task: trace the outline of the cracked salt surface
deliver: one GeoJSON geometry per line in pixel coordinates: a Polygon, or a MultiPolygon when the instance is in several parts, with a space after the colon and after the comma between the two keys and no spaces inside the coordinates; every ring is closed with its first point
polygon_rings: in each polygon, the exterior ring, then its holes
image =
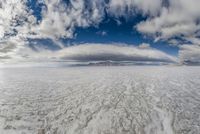
{"type": "Polygon", "coordinates": [[[0,134],[200,134],[200,67],[76,67],[72,68],[68,68],[5,68],[0,70],[0,134]]]}

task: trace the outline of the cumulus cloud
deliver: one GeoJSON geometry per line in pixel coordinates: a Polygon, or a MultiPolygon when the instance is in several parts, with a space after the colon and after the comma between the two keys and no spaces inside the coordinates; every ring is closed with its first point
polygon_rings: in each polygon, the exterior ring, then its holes
{"type": "Polygon", "coordinates": [[[179,59],[181,64],[199,64],[200,62],[200,38],[199,40],[200,32],[199,34],[200,28],[200,7],[199,9],[200,1],[198,0],[189,0],[191,1],[183,0],[169,0],[169,4],[167,7],[163,7],[160,14],[157,16],[148,19],[136,25],[137,30],[147,35],[152,36],[155,40],[156,41],[161,40],[165,40],[169,42],[167,43],[174,45],[178,45],[180,49],[179,52],[179,59]],[[183,44],[185,43],[189,43],[191,44],[183,45],[183,44]]]}
{"type": "Polygon", "coordinates": [[[200,21],[200,7],[199,9],[200,1],[198,0],[189,0],[191,1],[183,0],[169,0],[169,6],[167,7],[163,7],[159,15],[152,18],[149,18],[145,21],[141,22],[136,26],[137,30],[148,35],[155,37],[155,40],[163,39],[166,40],[175,37],[187,38],[187,37],[191,36],[195,37],[200,28],[199,19],[200,21]]]}
{"type": "Polygon", "coordinates": [[[23,32],[21,31],[19,31],[18,27],[19,28],[23,26],[25,22],[25,20],[31,18],[32,16],[29,12],[26,5],[26,1],[22,0],[10,0],[8,1],[4,0],[0,2],[0,35],[0,39],[1,39],[10,35],[15,35],[19,32],[23,32]]]}
{"type": "MultiPolygon", "coordinates": [[[[59,53],[64,52],[68,53],[61,58],[78,60],[96,60],[100,59],[107,60],[139,60],[162,61],[172,60],[173,58],[166,54],[158,50],[153,49],[147,44],[142,44],[138,47],[131,47],[131,52],[125,47],[114,46],[94,45],[94,49],[91,45],[84,45],[68,48],[64,48],[63,44],[58,41],[61,38],[74,38],[76,33],[75,34],[76,28],[80,27],[84,28],[92,26],[98,26],[102,21],[106,15],[114,17],[120,25],[121,22],[116,18],[123,17],[128,19],[138,14],[145,16],[147,19],[134,26],[140,33],[149,35],[155,39],[155,41],[160,40],[165,40],[177,44],[183,43],[175,38],[181,38],[194,44],[186,47],[185,45],[181,46],[180,55],[179,53],[181,59],[192,59],[188,57],[198,57],[197,53],[192,56],[188,54],[190,50],[195,52],[197,51],[191,48],[199,47],[200,42],[199,38],[200,34],[200,7],[199,9],[200,1],[198,0],[189,0],[191,1],[183,0],[70,0],[66,1],[60,0],[37,0],[36,3],[41,7],[41,19],[38,19],[38,16],[34,14],[34,12],[28,5],[29,0],[4,0],[0,2],[0,59],[8,60],[14,58],[21,59],[21,57],[30,57],[32,53],[35,57],[42,56],[41,52],[33,52],[29,47],[29,39],[50,39],[58,45],[62,49],[59,53]],[[83,53],[80,49],[85,50],[89,55],[83,53]],[[31,54],[26,54],[25,49],[31,54]],[[116,53],[110,50],[115,49],[116,53]],[[74,56],[71,52],[70,51],[74,52],[74,56]],[[123,49],[120,52],[119,49],[123,49]]],[[[51,51],[46,49],[45,48],[44,53],[49,53],[43,55],[50,55],[51,51]]],[[[96,34],[106,35],[107,33],[103,31],[96,34]]]]}
{"type": "Polygon", "coordinates": [[[143,0],[110,0],[109,6],[108,7],[108,11],[113,15],[118,17],[119,16],[125,16],[125,17],[129,15],[134,13],[135,12],[141,12],[143,14],[147,14],[153,16],[157,15],[162,6],[162,0],[147,0],[149,1],[143,0]]]}
{"type": "Polygon", "coordinates": [[[9,55],[10,58],[16,54],[22,52],[21,48],[28,47],[27,39],[40,39],[47,38],[52,40],[57,43],[60,47],[63,47],[62,43],[58,43],[60,38],[73,38],[75,29],[77,27],[87,27],[91,25],[97,25],[101,21],[104,16],[104,11],[105,5],[103,7],[104,1],[92,0],[94,1],[87,1],[83,0],[79,1],[70,0],[68,3],[61,0],[40,0],[35,2],[41,5],[41,18],[39,21],[31,9],[28,5],[28,0],[11,0],[7,1],[3,0],[5,1],[0,1],[0,40],[1,42],[0,47],[0,51],[2,59],[9,55]],[[10,49],[10,44],[15,45],[10,49]]]}
{"type": "Polygon", "coordinates": [[[25,44],[25,41],[23,41],[20,39],[16,37],[12,37],[12,38],[9,39],[11,40],[5,40],[7,41],[1,40],[0,43],[0,61],[2,62],[6,62],[16,60],[18,60],[22,58],[19,54],[21,49],[27,47],[23,44],[25,44]]]}
{"type": "Polygon", "coordinates": [[[200,45],[193,45],[195,44],[191,45],[188,44],[180,46],[179,57],[181,63],[183,64],[196,65],[200,65],[200,45]]]}
{"type": "Polygon", "coordinates": [[[37,38],[53,38],[51,39],[58,38],[73,38],[76,27],[84,27],[95,26],[99,24],[103,19],[105,16],[105,12],[106,12],[111,15],[127,17],[129,13],[132,16],[134,12],[138,10],[139,11],[143,14],[155,15],[158,14],[161,7],[162,1],[160,0],[151,0],[147,1],[135,0],[112,0],[108,2],[109,1],[103,0],[80,0],[78,1],[74,0],[70,0],[66,3],[61,0],[54,1],[56,0],[44,0],[43,2],[39,2],[43,4],[42,13],[42,20],[36,25],[30,27],[30,33],[34,33],[28,37],[37,38]]]}
{"type": "Polygon", "coordinates": [[[42,5],[46,5],[42,9],[42,19],[40,23],[36,26],[32,28],[32,32],[36,34],[33,34],[38,36],[36,37],[53,38],[73,38],[74,31],[76,27],[87,27],[91,25],[95,25],[99,23],[102,19],[104,16],[104,10],[105,6],[102,5],[104,5],[104,1],[92,0],[94,1],[87,1],[83,0],[77,1],[71,0],[67,3],[61,0],[56,0],[58,1],[52,0],[45,0],[42,5]]]}
{"type": "Polygon", "coordinates": [[[2,1],[0,4],[0,38],[7,36],[18,36],[26,38],[50,38],[54,39],[59,38],[73,38],[76,27],[88,27],[92,25],[94,26],[99,24],[105,16],[105,11],[109,15],[118,17],[122,16],[128,18],[135,14],[140,13],[147,16],[147,20],[140,23],[136,26],[137,30],[143,33],[150,34],[155,36],[159,39],[165,38],[170,38],[176,36],[188,36],[197,32],[200,28],[200,23],[199,25],[200,17],[200,10],[198,6],[200,2],[199,0],[192,0],[188,1],[184,0],[166,0],[147,0],[149,1],[141,0],[109,0],[111,1],[103,0],[70,0],[66,2],[62,0],[38,0],[37,3],[39,3],[41,7],[41,20],[37,20],[37,16],[35,16],[28,5],[28,0],[10,0],[8,1],[2,1]]]}
{"type": "Polygon", "coordinates": [[[42,19],[38,20],[34,13],[28,5],[28,0],[10,0],[8,1],[4,1],[0,2],[0,38],[5,38],[5,36],[19,36],[25,38],[50,38],[54,39],[59,38],[73,38],[76,27],[85,27],[98,25],[102,21],[105,16],[105,12],[111,15],[119,16],[123,15],[125,18],[128,14],[132,13],[137,10],[144,14],[154,15],[158,14],[162,4],[161,0],[151,0],[147,1],[135,0],[113,0],[109,1],[105,0],[70,0],[66,2],[62,0],[39,0],[35,2],[41,6],[41,18],[42,19]]]}
{"type": "Polygon", "coordinates": [[[59,38],[72,38],[76,27],[87,27],[91,25],[97,25],[101,21],[104,16],[104,10],[105,6],[103,6],[105,2],[103,0],[99,1],[100,0],[86,1],[85,0],[77,1],[71,0],[67,3],[62,0],[49,0],[37,1],[41,6],[41,20],[37,20],[37,16],[34,15],[33,12],[28,5],[28,0],[11,0],[7,1],[0,1],[0,39],[8,39],[9,37],[16,36],[20,37],[21,39],[32,38],[50,38],[54,39],[59,38]]]}

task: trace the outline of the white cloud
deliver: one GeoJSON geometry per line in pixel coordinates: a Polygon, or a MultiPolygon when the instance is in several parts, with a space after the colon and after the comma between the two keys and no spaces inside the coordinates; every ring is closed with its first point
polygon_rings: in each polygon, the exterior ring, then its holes
{"type": "Polygon", "coordinates": [[[102,5],[104,5],[104,1],[92,0],[94,1],[86,1],[82,0],[78,1],[70,0],[70,4],[66,4],[61,0],[54,1],[56,0],[45,0],[43,4],[46,5],[46,8],[43,8],[42,13],[42,19],[40,23],[36,26],[32,27],[31,31],[35,33],[37,38],[38,37],[47,38],[53,38],[51,39],[58,38],[73,38],[74,34],[74,31],[76,27],[86,27],[100,23],[104,16],[104,10],[105,6],[102,5]],[[88,5],[88,8],[86,8],[86,5],[88,5]]]}
{"type": "MultiPolygon", "coordinates": [[[[22,31],[19,31],[18,27],[19,28],[25,25],[25,20],[30,18],[33,17],[30,13],[26,5],[26,0],[11,0],[5,1],[5,0],[0,2],[1,3],[0,12],[0,39],[2,39],[7,33],[7,35],[12,34],[17,34],[14,32],[18,32],[22,33],[22,31]]],[[[33,23],[33,20],[32,21],[33,23]]]]}
{"type": "Polygon", "coordinates": [[[8,41],[10,36],[17,36],[22,39],[31,38],[50,38],[54,40],[61,38],[73,38],[75,29],[77,27],[87,27],[92,25],[94,26],[99,24],[102,20],[104,16],[104,12],[105,4],[104,0],[96,0],[88,1],[82,0],[78,1],[70,0],[68,4],[60,0],[49,0],[37,1],[38,3],[43,4],[41,14],[41,20],[37,22],[37,18],[33,15],[33,11],[27,6],[27,0],[10,0],[8,1],[4,1],[0,2],[1,3],[0,12],[0,39],[5,39],[5,37],[8,41]]]}
{"type": "Polygon", "coordinates": [[[180,49],[179,52],[179,59],[181,64],[195,64],[200,63],[200,40],[198,37],[200,34],[198,31],[200,30],[200,7],[199,9],[200,1],[198,0],[189,0],[191,1],[183,0],[169,0],[169,7],[164,7],[162,8],[162,12],[158,16],[151,18],[147,19],[147,20],[140,23],[136,26],[137,30],[141,32],[151,36],[155,38],[155,41],[162,39],[163,40],[167,40],[174,45],[178,45],[180,49]],[[192,43],[193,44],[183,45],[183,41],[192,43]],[[181,39],[182,40],[176,39],[174,38],[177,37],[181,39]]]}
{"type": "Polygon", "coordinates": [[[158,39],[167,39],[176,36],[188,36],[192,34],[196,34],[196,31],[200,30],[200,24],[196,23],[200,20],[200,8],[197,6],[200,5],[200,0],[192,0],[188,1],[184,0],[169,0],[169,6],[164,6],[167,1],[159,0],[110,0],[107,4],[105,0],[78,0],[80,1],[69,0],[68,5],[61,0],[50,0],[38,1],[38,3],[43,3],[42,14],[42,20],[36,23],[36,16],[32,15],[32,11],[27,7],[27,0],[10,0],[1,2],[0,15],[0,38],[3,38],[5,34],[18,34],[15,36],[19,36],[25,38],[50,38],[55,40],[57,38],[73,38],[76,27],[87,27],[93,25],[97,25],[101,22],[105,15],[105,10],[107,10],[110,15],[118,16],[128,17],[133,16],[139,12],[145,15],[150,15],[146,21],[142,22],[137,25],[137,30],[143,33],[154,35],[158,39]]]}
{"type": "Polygon", "coordinates": [[[137,10],[144,14],[154,15],[158,14],[161,7],[161,0],[151,0],[147,1],[135,0],[112,0],[108,3],[104,0],[80,0],[78,1],[70,0],[67,4],[61,0],[45,0],[41,1],[41,0],[37,1],[38,3],[43,4],[42,11],[42,19],[38,22],[32,11],[31,11],[27,5],[28,0],[10,0],[8,1],[2,1],[0,11],[0,38],[2,38],[7,34],[15,34],[15,36],[19,36],[25,38],[29,37],[30,38],[50,38],[55,40],[57,38],[73,38],[76,27],[87,27],[92,25],[94,26],[99,24],[105,16],[105,12],[106,8],[109,14],[114,14],[118,16],[123,15],[126,17],[129,12],[133,12],[137,10]]]}
{"type": "Polygon", "coordinates": [[[143,43],[139,45],[139,48],[143,49],[147,49],[150,48],[150,44],[144,43],[143,43]]]}
{"type": "MultiPolygon", "coordinates": [[[[125,61],[140,62],[147,63],[152,62],[157,63],[161,62],[166,63],[175,63],[177,62],[177,58],[167,54],[159,50],[151,48],[148,44],[142,44],[137,47],[132,46],[128,46],[125,44],[77,44],[77,45],[64,48],[60,50],[54,51],[49,50],[45,48],[40,47],[39,50],[41,51],[35,51],[28,47],[22,47],[17,50],[19,51],[15,51],[17,49],[13,49],[14,51],[9,51],[8,53],[4,53],[4,55],[0,55],[0,59],[3,61],[11,63],[22,62],[36,62],[67,61],[85,62],[94,61],[125,61]]],[[[5,50],[3,51],[6,51],[6,47],[5,50]]]]}
{"type": "Polygon", "coordinates": [[[17,37],[14,37],[10,38],[10,40],[0,41],[0,61],[3,62],[17,61],[21,59],[23,59],[23,57],[21,57],[21,49],[22,51],[25,47],[26,48],[25,42],[26,44],[26,42],[21,39],[17,37]]]}
{"type": "Polygon", "coordinates": [[[168,39],[174,37],[182,37],[184,38],[190,36],[195,36],[196,32],[200,30],[200,24],[196,22],[200,21],[200,7],[199,9],[200,1],[198,0],[189,0],[191,1],[183,0],[169,0],[169,7],[163,7],[161,12],[158,16],[151,18],[147,19],[147,20],[140,23],[136,26],[137,30],[143,33],[151,35],[158,39],[168,39]]]}
{"type": "MultiPolygon", "coordinates": [[[[9,44],[9,43],[17,40],[18,41],[14,43],[15,47],[9,52],[18,51],[20,47],[28,47],[22,45],[26,45],[26,39],[29,38],[35,39],[36,38],[49,38],[58,43],[59,47],[63,47],[62,44],[57,41],[57,39],[62,38],[73,38],[75,29],[77,27],[87,27],[91,25],[96,25],[103,19],[104,15],[104,11],[105,5],[103,7],[104,1],[95,0],[91,1],[87,1],[83,0],[77,1],[72,0],[67,4],[60,0],[50,0],[38,1],[38,3],[43,4],[42,12],[42,16],[41,20],[37,22],[37,18],[33,15],[33,11],[31,11],[27,5],[28,0],[11,0],[7,1],[0,1],[0,41],[5,43],[1,43],[1,46],[9,44]],[[85,6],[88,5],[88,8],[85,6]]],[[[0,48],[2,51],[5,46],[0,48]]],[[[5,54],[7,55],[10,53],[5,54]]]]}
{"type": "Polygon", "coordinates": [[[128,17],[129,15],[133,15],[135,11],[136,12],[138,11],[141,12],[143,14],[148,14],[152,16],[154,16],[158,14],[161,8],[162,4],[162,0],[111,0],[108,7],[108,11],[112,14],[118,17],[119,16],[123,16],[128,17]]]}
{"type": "Polygon", "coordinates": [[[195,37],[191,37],[193,36],[187,38],[187,40],[191,42],[193,44],[195,44],[200,45],[200,39],[195,37]]]}
{"type": "MultiPolygon", "coordinates": [[[[21,57],[28,57],[22,50],[27,49],[31,56],[35,56],[37,58],[42,57],[43,53],[35,53],[27,48],[27,38],[46,38],[51,39],[55,42],[63,49],[63,44],[57,41],[60,38],[73,38],[77,27],[82,27],[97,26],[105,18],[105,11],[107,11],[108,15],[115,16],[116,18],[121,17],[129,18],[139,13],[148,17],[146,21],[140,22],[136,27],[139,32],[152,36],[156,41],[161,39],[170,41],[177,44],[182,43],[172,38],[179,37],[194,44],[189,48],[184,45],[181,47],[180,56],[181,59],[191,59],[191,56],[187,53],[195,53],[192,57],[195,57],[199,58],[197,52],[200,42],[198,38],[200,35],[200,7],[199,9],[200,1],[198,0],[168,0],[170,4],[166,4],[164,0],[110,0],[109,2],[105,0],[70,0],[67,4],[62,1],[64,0],[38,0],[37,2],[44,5],[42,9],[41,20],[37,22],[37,19],[27,5],[28,0],[5,0],[0,2],[0,58],[5,60],[14,59],[21,59],[21,57]],[[190,49],[195,47],[197,49],[190,49]]],[[[118,50],[120,46],[101,46],[95,45],[91,52],[87,50],[92,46],[88,45],[83,45],[70,48],[65,48],[59,52],[66,51],[70,54],[69,50],[74,52],[86,58],[90,58],[77,50],[82,49],[94,56],[105,59],[110,56],[118,60],[123,59],[135,59],[138,55],[138,59],[142,60],[142,58],[155,61],[157,56],[166,57],[170,58],[160,51],[152,49],[148,44],[142,44],[137,48],[131,47],[132,53],[126,54],[130,51],[124,47],[121,52],[118,50]],[[107,57],[102,57],[100,52],[106,55],[107,51],[107,57]],[[115,49],[116,53],[112,52],[111,49],[115,49]],[[155,55],[159,53],[161,55],[155,55]]],[[[51,51],[44,50],[45,55],[50,55],[51,51]]],[[[106,32],[102,32],[101,35],[106,35],[106,32]]],[[[76,56],[71,55],[71,58],[75,58],[76,56]]],[[[65,55],[66,57],[70,58],[70,55],[65,55]]],[[[120,24],[119,20],[116,21],[120,24]]]]}
{"type": "Polygon", "coordinates": [[[40,51],[40,53],[31,52],[29,49],[29,51],[25,51],[32,55],[30,55],[31,59],[26,59],[31,61],[35,60],[39,60],[43,59],[45,61],[52,60],[56,60],[77,61],[81,62],[94,61],[105,61],[109,60],[114,61],[130,61],[159,62],[167,62],[165,63],[172,62],[176,62],[176,58],[167,54],[163,52],[149,47],[147,48],[142,48],[124,45],[125,44],[113,44],[109,45],[101,44],[81,44],[79,45],[73,46],[65,48],[61,50],[52,52],[53,51],[40,51]]]}
{"type": "Polygon", "coordinates": [[[200,46],[198,45],[188,45],[190,44],[186,45],[188,44],[180,46],[179,57],[181,63],[184,64],[200,64],[200,46]]]}

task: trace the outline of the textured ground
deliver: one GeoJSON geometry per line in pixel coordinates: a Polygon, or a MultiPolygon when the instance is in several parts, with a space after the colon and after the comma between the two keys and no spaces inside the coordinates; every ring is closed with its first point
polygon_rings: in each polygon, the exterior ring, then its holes
{"type": "Polygon", "coordinates": [[[0,134],[90,134],[200,134],[200,67],[141,67],[91,67],[57,68],[9,68],[0,70],[0,134]]]}

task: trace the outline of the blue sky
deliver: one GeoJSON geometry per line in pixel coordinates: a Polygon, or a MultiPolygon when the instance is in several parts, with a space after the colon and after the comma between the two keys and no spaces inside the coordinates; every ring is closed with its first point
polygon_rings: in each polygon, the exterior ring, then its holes
{"type": "Polygon", "coordinates": [[[75,38],[69,41],[70,40],[65,40],[76,44],[77,43],[108,43],[106,44],[115,43],[124,43],[129,45],[133,45],[137,46],[141,44],[142,43],[146,43],[151,44],[152,47],[158,49],[159,49],[173,55],[177,56],[178,52],[178,48],[175,46],[170,46],[167,42],[163,41],[154,42],[154,39],[150,37],[146,37],[138,32],[132,25],[143,20],[143,18],[141,17],[136,16],[129,20],[120,19],[121,24],[119,26],[117,23],[115,19],[111,17],[105,18],[105,20],[97,27],[82,28],[78,28],[76,32],[77,34],[75,38]],[[106,32],[106,34],[105,35],[101,35],[102,32],[106,32]]]}
{"type": "MultiPolygon", "coordinates": [[[[149,17],[147,16],[143,16],[143,15],[139,13],[136,15],[130,15],[129,18],[119,17],[118,18],[111,16],[107,15],[106,10],[105,12],[106,14],[101,22],[101,23],[96,26],[92,26],[84,28],[80,27],[77,27],[75,31],[75,37],[71,39],[61,38],[60,39],[63,43],[67,45],[70,44],[91,43],[101,43],[105,44],[122,43],[130,45],[138,46],[142,43],[146,43],[151,44],[152,47],[163,51],[172,55],[177,56],[178,54],[178,47],[169,45],[167,41],[162,41],[154,42],[154,39],[150,37],[145,36],[139,33],[134,26],[135,25],[140,22],[145,20],[149,17]],[[103,32],[106,35],[102,35],[103,32]]],[[[34,17],[35,15],[37,19],[39,22],[42,18],[41,14],[42,8],[45,5],[41,4],[38,4],[37,1],[29,0],[28,6],[33,10],[34,17]]],[[[33,40],[38,42],[38,45],[43,44],[45,44],[44,45],[48,43],[51,48],[56,50],[59,48],[55,45],[51,45],[51,41],[48,39],[43,39],[41,40],[33,40]]],[[[66,3],[68,2],[64,1],[62,2],[66,3]]]]}
{"type": "MultiPolygon", "coordinates": [[[[81,45],[91,46],[100,45],[133,47],[136,51],[140,51],[141,48],[149,50],[148,54],[153,50],[159,58],[159,52],[173,57],[183,63],[187,61],[198,63],[200,60],[199,51],[200,53],[200,11],[197,5],[200,1],[196,0],[187,1],[183,0],[172,1],[174,0],[151,0],[147,1],[143,0],[139,1],[135,0],[82,0],[78,1],[70,0],[24,0],[18,0],[10,2],[1,2],[0,15],[1,13],[0,30],[1,30],[0,37],[0,58],[2,61],[13,60],[18,61],[35,60],[35,57],[40,60],[44,58],[46,53],[54,52],[46,57],[58,57],[54,54],[65,51],[69,47],[81,45]]],[[[131,55],[133,59],[144,55],[137,55],[134,51],[131,55]]],[[[89,53],[93,53],[93,50],[98,48],[91,48],[89,53]]],[[[99,48],[103,51],[106,51],[106,48],[99,48]]],[[[153,55],[145,55],[147,57],[153,57],[153,55]]],[[[122,57],[128,53],[122,52],[123,53],[122,57]]],[[[80,54],[77,49],[75,53],[80,54]]],[[[113,50],[112,54],[117,53],[113,50]]],[[[98,55],[90,55],[95,57],[98,55]]]]}

